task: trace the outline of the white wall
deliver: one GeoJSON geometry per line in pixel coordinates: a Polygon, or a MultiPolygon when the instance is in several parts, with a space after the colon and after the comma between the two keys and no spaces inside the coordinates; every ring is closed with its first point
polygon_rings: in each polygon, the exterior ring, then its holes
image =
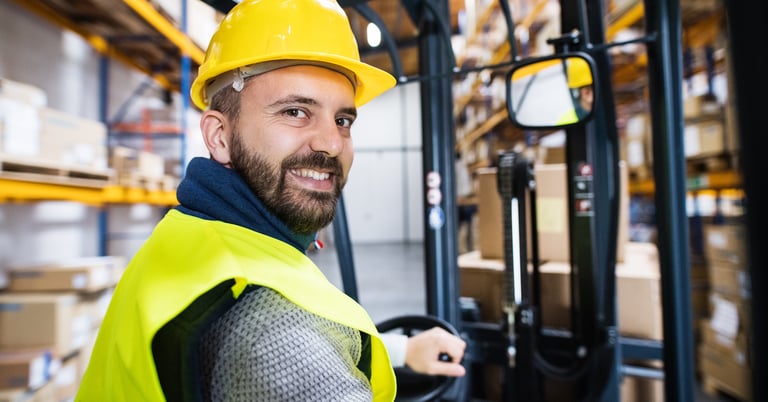
{"type": "MultiPolygon", "coordinates": [[[[0,77],[30,84],[46,90],[47,106],[87,118],[99,119],[100,97],[99,55],[78,35],[62,30],[9,2],[0,2],[0,77]]],[[[86,256],[98,255],[101,235],[99,228],[100,208],[73,202],[47,201],[42,202],[15,204],[0,204],[0,273],[3,267],[86,256]]],[[[107,209],[110,232],[107,238],[112,239],[108,254],[130,256],[146,237],[163,212],[160,208],[151,208],[149,213],[137,214],[132,210],[141,206],[112,207],[107,209]]],[[[118,108],[129,99],[133,91],[145,80],[145,76],[112,60],[109,65],[108,116],[113,116],[118,108]]],[[[148,91],[148,96],[157,96],[158,89],[148,91]]],[[[4,280],[0,274],[0,285],[4,280]]]]}
{"type": "Polygon", "coordinates": [[[350,234],[354,242],[400,242],[423,241],[423,234],[421,142],[421,115],[418,83],[396,87],[361,108],[353,129],[353,136],[355,144],[355,159],[344,194],[350,234]]]}
{"type": "MultiPolygon", "coordinates": [[[[409,84],[394,89],[361,108],[360,117],[354,127],[357,155],[345,195],[352,242],[387,242],[422,241],[423,231],[420,115],[418,84],[409,84]]],[[[77,35],[62,30],[9,2],[0,2],[0,77],[38,86],[47,92],[49,107],[93,119],[99,119],[100,97],[99,54],[77,35]]],[[[100,208],[75,203],[56,201],[19,204],[0,204],[0,268],[37,261],[96,255],[100,239],[99,222],[100,208]]],[[[165,211],[161,208],[138,205],[108,207],[109,254],[129,256],[133,254],[165,211]]],[[[118,110],[148,78],[116,61],[109,61],[108,117],[112,118],[118,110]]],[[[197,122],[200,113],[189,111],[188,123],[187,157],[203,154],[197,122]]],[[[159,88],[150,87],[127,116],[130,120],[142,104],[155,102],[160,93],[159,88]]]]}

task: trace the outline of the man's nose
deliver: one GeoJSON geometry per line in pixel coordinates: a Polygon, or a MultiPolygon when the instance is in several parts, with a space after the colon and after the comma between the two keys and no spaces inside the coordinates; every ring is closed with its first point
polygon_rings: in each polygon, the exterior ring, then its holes
{"type": "Polygon", "coordinates": [[[341,153],[344,147],[344,139],[334,118],[329,123],[325,123],[318,126],[310,141],[310,146],[313,151],[323,153],[331,157],[336,157],[341,153]]]}

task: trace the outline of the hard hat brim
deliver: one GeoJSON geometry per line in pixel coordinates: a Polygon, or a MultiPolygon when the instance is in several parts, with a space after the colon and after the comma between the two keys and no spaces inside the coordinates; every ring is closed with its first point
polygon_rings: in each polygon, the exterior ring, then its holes
{"type": "MultiPolygon", "coordinates": [[[[310,52],[294,52],[276,55],[266,58],[255,58],[246,64],[255,65],[262,63],[279,60],[290,60],[296,62],[281,66],[296,65],[322,65],[331,69],[335,69],[346,76],[349,71],[355,75],[355,105],[359,107],[387,91],[396,85],[396,80],[392,75],[385,71],[363,62],[333,54],[310,52]]],[[[200,73],[193,83],[191,89],[192,99],[195,105],[204,111],[209,106],[210,94],[206,94],[206,88],[209,82],[220,75],[237,69],[243,66],[243,61],[239,60],[235,62],[218,64],[215,69],[205,70],[201,69],[200,73]]]]}

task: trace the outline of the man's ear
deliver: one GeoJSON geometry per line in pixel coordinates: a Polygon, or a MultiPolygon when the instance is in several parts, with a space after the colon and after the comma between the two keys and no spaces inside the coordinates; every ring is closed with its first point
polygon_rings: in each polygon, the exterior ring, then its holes
{"type": "Polygon", "coordinates": [[[210,154],[212,159],[228,167],[230,166],[230,150],[231,126],[227,118],[219,111],[208,110],[203,113],[200,122],[200,127],[204,142],[210,154]]]}

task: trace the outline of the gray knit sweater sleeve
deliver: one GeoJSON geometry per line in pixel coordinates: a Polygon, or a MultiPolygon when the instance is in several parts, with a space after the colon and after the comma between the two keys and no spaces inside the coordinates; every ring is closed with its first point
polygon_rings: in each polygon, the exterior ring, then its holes
{"type": "Polygon", "coordinates": [[[200,348],[204,400],[211,401],[372,401],[372,392],[369,381],[357,367],[362,352],[361,337],[358,331],[313,314],[292,303],[273,290],[263,287],[243,295],[231,309],[212,324],[202,337],[200,348]]]}

